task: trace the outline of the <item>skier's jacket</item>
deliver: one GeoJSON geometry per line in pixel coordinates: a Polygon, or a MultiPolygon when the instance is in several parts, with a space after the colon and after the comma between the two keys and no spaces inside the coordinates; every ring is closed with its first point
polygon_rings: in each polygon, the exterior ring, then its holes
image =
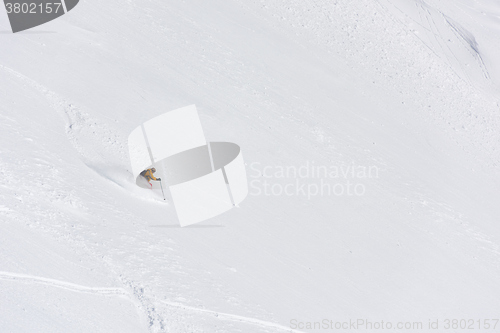
{"type": "Polygon", "coordinates": [[[148,182],[152,180],[155,180],[156,182],[157,178],[153,175],[153,173],[152,169],[148,169],[141,172],[140,175],[146,178],[148,182]]]}

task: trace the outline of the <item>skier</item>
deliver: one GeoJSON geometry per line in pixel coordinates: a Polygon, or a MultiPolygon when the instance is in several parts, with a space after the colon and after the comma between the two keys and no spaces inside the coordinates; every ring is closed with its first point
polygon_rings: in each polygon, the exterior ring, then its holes
{"type": "Polygon", "coordinates": [[[156,172],[156,170],[154,167],[150,169],[147,169],[141,172],[140,175],[145,178],[152,188],[151,180],[157,181],[161,181],[161,178],[157,178],[152,174],[156,172]]]}

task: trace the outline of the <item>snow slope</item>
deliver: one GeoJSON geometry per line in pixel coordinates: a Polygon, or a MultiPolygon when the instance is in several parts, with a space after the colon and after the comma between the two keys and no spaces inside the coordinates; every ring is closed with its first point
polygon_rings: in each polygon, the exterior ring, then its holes
{"type": "MultiPolygon", "coordinates": [[[[500,308],[499,141],[500,110],[498,88],[500,69],[497,58],[500,32],[500,6],[494,1],[451,0],[309,1],[103,1],[87,0],[60,19],[23,33],[11,34],[4,10],[0,10],[0,280],[0,332],[287,332],[298,322],[366,320],[397,323],[452,319],[495,319],[500,308]],[[190,228],[179,228],[172,202],[134,185],[126,145],[130,130],[158,114],[194,103],[198,108],[207,139],[239,143],[247,164],[251,193],[239,208],[190,228]],[[308,195],[299,190],[290,195],[264,195],[264,182],[278,189],[290,184],[294,190],[320,186],[322,180],[331,184],[359,184],[363,195],[308,195]],[[339,178],[281,176],[279,171],[287,167],[291,170],[310,165],[341,170],[339,178]],[[364,168],[378,170],[369,176],[356,172],[364,168]]],[[[293,331],[321,331],[297,328],[293,331]]]]}

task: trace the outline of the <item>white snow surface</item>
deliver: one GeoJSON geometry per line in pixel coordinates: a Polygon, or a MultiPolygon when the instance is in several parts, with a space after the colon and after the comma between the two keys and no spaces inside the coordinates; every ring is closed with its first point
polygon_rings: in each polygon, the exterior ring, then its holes
{"type": "MultiPolygon", "coordinates": [[[[3,6],[0,15],[0,332],[306,332],[333,331],[306,326],[325,319],[340,322],[362,319],[377,322],[422,322],[424,329],[391,329],[395,332],[425,331],[429,320],[439,320],[442,330],[445,319],[498,319],[500,306],[500,3],[495,0],[320,0],[150,1],[85,0],[64,17],[27,31],[12,35],[3,6]],[[138,125],[162,113],[196,103],[207,140],[234,142],[241,146],[251,186],[248,198],[236,209],[192,227],[180,228],[171,198],[134,185],[127,147],[127,135],[138,125]],[[324,181],[361,184],[363,195],[280,195],[276,192],[286,184],[321,185],[321,177],[280,177],[279,170],[308,166],[341,168],[347,175],[324,181]],[[274,187],[275,195],[257,194],[265,180],[274,187]],[[377,173],[366,178],[357,171],[376,167],[377,173]]],[[[342,332],[360,331],[351,327],[342,332]]]]}

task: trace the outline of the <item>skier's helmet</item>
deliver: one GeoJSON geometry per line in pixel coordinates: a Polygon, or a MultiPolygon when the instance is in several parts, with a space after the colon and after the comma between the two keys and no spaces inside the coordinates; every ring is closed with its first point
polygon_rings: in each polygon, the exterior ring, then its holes
{"type": "Polygon", "coordinates": [[[154,174],[156,172],[156,168],[152,167],[154,168],[151,169],[154,174]]]}

